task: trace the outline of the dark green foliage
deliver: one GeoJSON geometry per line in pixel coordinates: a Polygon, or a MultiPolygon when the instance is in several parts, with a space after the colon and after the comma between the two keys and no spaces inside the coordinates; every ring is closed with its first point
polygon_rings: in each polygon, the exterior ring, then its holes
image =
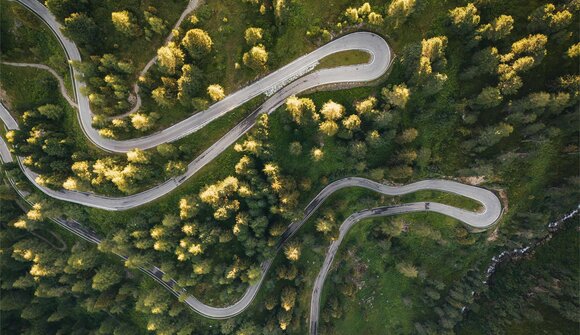
{"type": "Polygon", "coordinates": [[[578,284],[580,280],[578,250],[580,243],[577,232],[577,224],[570,223],[570,226],[544,245],[537,248],[531,258],[504,264],[493,277],[491,287],[481,298],[476,309],[470,312],[465,321],[458,326],[457,334],[509,334],[516,330],[538,333],[548,332],[561,334],[574,333],[578,328],[580,321],[578,314],[578,284]]]}
{"type": "Polygon", "coordinates": [[[87,78],[87,91],[83,93],[88,95],[92,106],[93,106],[102,113],[110,116],[127,110],[131,106],[128,100],[131,93],[130,82],[130,77],[134,68],[131,61],[126,61],[120,60],[112,54],[106,54],[101,57],[91,56],[91,62],[86,62],[75,64],[80,72],[87,78]]]}
{"type": "MultiPolygon", "coordinates": [[[[363,323],[380,333],[450,333],[465,316],[464,306],[476,312],[479,304],[473,292],[486,292],[481,283],[482,260],[501,247],[522,244],[541,233],[550,217],[577,206],[577,142],[578,96],[577,61],[566,56],[566,50],[579,39],[572,23],[539,20],[537,1],[483,2],[466,14],[457,11],[458,22],[450,24],[449,10],[466,3],[429,1],[417,5],[400,30],[386,26],[367,27],[389,35],[397,55],[386,83],[376,87],[312,94],[317,110],[330,99],[345,106],[344,117],[357,116],[360,120],[345,127],[340,119],[335,136],[322,135],[311,111],[299,125],[282,107],[269,118],[261,118],[252,133],[240,140],[235,153],[230,149],[177,192],[156,203],[125,213],[106,213],[92,208],[75,214],[89,216],[88,223],[108,233],[99,250],[127,255],[124,268],[90,256],[88,248],[73,248],[71,256],[42,252],[49,284],[34,288],[29,274],[17,281],[27,294],[14,289],[4,295],[7,309],[41,329],[50,317],[65,324],[73,317],[49,304],[38,304],[39,299],[63,300],[63,306],[80,306],[93,316],[107,311],[126,321],[125,315],[146,315],[147,320],[137,320],[142,330],[148,322],[166,333],[197,329],[200,323],[178,301],[151,281],[126,280],[127,272],[147,264],[155,264],[195,296],[208,303],[225,305],[236,300],[257,277],[259,262],[269,257],[288,223],[301,216],[300,209],[328,182],[344,176],[360,175],[406,183],[417,179],[484,176],[488,186],[506,190],[510,208],[494,241],[482,235],[468,235],[456,222],[429,215],[412,216],[406,221],[376,224],[372,230],[353,232],[366,248],[337,258],[339,272],[330,274],[327,286],[334,290],[323,300],[322,329],[343,333],[364,332],[363,323]],[[384,294],[372,310],[359,304],[359,296],[374,296],[368,285],[359,292],[358,284],[366,279],[384,294]],[[514,16],[514,27],[491,31],[502,14],[514,16]],[[394,269],[403,263],[417,269],[417,278],[406,278],[394,269]],[[313,148],[322,148],[325,157],[313,163],[311,153],[313,148]],[[375,97],[369,109],[362,107],[369,96],[375,97]],[[69,298],[71,290],[81,296],[82,302],[69,298]],[[53,284],[61,278],[65,289],[53,284]],[[222,182],[230,175],[236,182],[222,182]]],[[[104,193],[134,193],[182,170],[183,166],[217,138],[222,128],[206,136],[187,138],[146,153],[148,161],[130,161],[137,174],[121,174],[130,162],[118,156],[98,157],[82,152],[56,125],[67,115],[53,106],[37,107],[51,100],[25,107],[24,131],[14,135],[19,153],[32,156],[33,168],[55,178],[46,180],[56,188],[69,176],[72,162],[87,162],[74,173],[104,193]],[[93,168],[98,158],[106,168],[98,173],[93,168]],[[104,177],[113,174],[123,175],[114,182],[104,177]],[[43,135],[42,143],[27,139],[43,135]]],[[[137,48],[147,38],[158,38],[168,14],[132,4],[81,2],[78,8],[68,1],[49,1],[60,19],[74,17],[73,10],[87,16],[67,28],[80,34],[72,38],[87,42],[82,51],[96,55],[79,67],[86,77],[92,104],[104,115],[116,115],[130,108],[129,98],[136,71],[154,52],[155,41],[147,41],[149,53],[137,48]],[[109,14],[127,9],[144,33],[133,40],[113,29],[109,14]],[[94,33],[105,37],[90,41],[94,33]],[[98,24],[98,33],[90,20],[98,24]]],[[[183,33],[197,27],[207,30],[215,44],[212,50],[201,51],[188,43],[182,64],[171,71],[154,67],[141,83],[147,122],[171,123],[207,107],[205,86],[224,81],[228,92],[256,75],[248,69],[233,70],[245,50],[242,36],[223,20],[228,1],[222,10],[209,3],[197,11],[198,22],[185,21],[183,33]]],[[[309,223],[300,241],[301,258],[291,263],[280,256],[265,283],[262,296],[246,315],[220,324],[222,334],[249,333],[279,334],[283,324],[288,333],[305,334],[303,319],[307,313],[308,289],[329,238],[335,237],[338,224],[354,210],[391,202],[372,201],[349,189],[350,201],[341,201],[321,217],[323,224],[309,223]],[[288,311],[280,305],[282,291],[289,302],[296,287],[296,299],[288,311]]],[[[328,13],[348,2],[287,1],[279,11],[261,15],[248,3],[231,21],[239,24],[248,20],[265,31],[263,43],[270,52],[269,66],[273,69],[307,49],[303,29],[311,25],[341,34],[334,22],[308,22],[309,9],[321,5],[328,13]]],[[[561,263],[549,269],[565,282],[561,290],[539,295],[532,307],[508,298],[498,314],[505,319],[526,315],[534,325],[546,316],[542,308],[561,311],[560,320],[577,318],[571,289],[576,278],[563,274],[561,263]]],[[[525,277],[547,289],[551,288],[545,272],[525,277]]],[[[520,293],[529,289],[508,278],[505,289],[520,293]]],[[[112,332],[112,320],[96,318],[103,333],[112,332]]],[[[217,120],[222,126],[243,116],[246,111],[217,120]]],[[[135,134],[127,127],[120,126],[117,135],[128,136],[135,134]]],[[[117,333],[132,333],[128,325],[119,325],[117,333]]],[[[490,291],[490,308],[500,298],[490,291]]],[[[157,123],[146,130],[151,132],[162,127],[157,123]]],[[[218,332],[204,327],[198,333],[218,332]]],[[[556,12],[569,5],[557,4],[556,12]]],[[[313,29],[315,41],[321,30],[313,29]]]]}
{"type": "Polygon", "coordinates": [[[64,28],[63,32],[65,35],[73,40],[78,41],[79,45],[85,46],[92,42],[97,37],[99,32],[98,27],[92,18],[88,17],[85,13],[74,13],[67,17],[64,21],[64,28]]]}

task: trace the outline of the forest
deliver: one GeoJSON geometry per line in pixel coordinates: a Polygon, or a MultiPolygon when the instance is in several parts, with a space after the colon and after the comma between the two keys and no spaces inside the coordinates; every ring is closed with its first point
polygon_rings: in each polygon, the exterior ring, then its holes
{"type": "MultiPolygon", "coordinates": [[[[201,111],[292,60],[336,38],[360,30],[375,32],[386,38],[395,55],[391,69],[381,80],[365,86],[324,89],[289,97],[274,113],[261,115],[251,130],[174,192],[136,209],[116,213],[54,200],[32,187],[16,163],[3,164],[0,198],[2,277],[0,308],[1,332],[31,334],[307,334],[312,286],[330,242],[337,238],[341,222],[360,209],[418,201],[435,201],[477,210],[477,206],[463,197],[429,191],[401,197],[387,197],[356,189],[343,190],[332,196],[276,255],[276,248],[289,224],[302,218],[305,206],[327,183],[352,175],[398,185],[429,178],[452,179],[489,188],[501,196],[504,214],[498,225],[488,232],[472,234],[457,221],[431,212],[368,220],[353,228],[337,255],[322,295],[320,334],[522,334],[540,330],[547,334],[567,334],[578,329],[578,218],[530,257],[501,267],[490,283],[481,282],[490,259],[501,251],[527,245],[547,234],[547,223],[578,207],[580,58],[579,1],[499,1],[331,0],[324,4],[309,0],[207,0],[172,29],[188,1],[99,1],[47,0],[45,4],[63,26],[63,33],[80,47],[83,61],[72,64],[81,74],[100,136],[113,139],[129,139],[155,133],[201,111]],[[261,263],[276,256],[256,299],[244,313],[226,320],[211,320],[197,314],[138,269],[153,264],[203,303],[219,307],[235,303],[261,276],[261,263]],[[50,218],[79,221],[103,237],[97,247],[58,227],[50,218]],[[29,194],[30,207],[14,191],[9,180],[29,194]],[[148,60],[158,58],[144,73],[148,60]]],[[[4,105],[19,120],[20,130],[0,131],[15,156],[23,157],[23,164],[38,174],[37,183],[47,187],[116,196],[133,195],[184,173],[189,163],[266,100],[265,95],[254,99],[191,135],[150,149],[117,154],[100,150],[83,135],[74,108],[59,92],[56,78],[42,69],[13,67],[10,62],[47,64],[61,76],[70,95],[71,80],[64,53],[42,21],[15,2],[0,0],[1,15],[0,96],[4,105]]],[[[327,60],[326,66],[346,65],[357,54],[327,60]]]]}

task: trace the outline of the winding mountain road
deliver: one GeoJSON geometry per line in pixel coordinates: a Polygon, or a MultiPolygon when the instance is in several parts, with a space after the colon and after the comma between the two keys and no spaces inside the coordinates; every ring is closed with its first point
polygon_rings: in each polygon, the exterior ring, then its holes
{"type": "MultiPolygon", "coordinates": [[[[270,113],[283,103],[287,97],[324,85],[336,83],[359,83],[373,81],[385,74],[391,63],[391,50],[383,38],[373,33],[359,32],[341,37],[298,59],[254,83],[230,95],[210,108],[156,134],[127,141],[115,141],[100,137],[91,124],[92,113],[89,108],[88,99],[80,93],[83,83],[76,80],[77,73],[72,69],[74,90],[79,109],[79,122],[88,138],[103,149],[114,152],[125,152],[134,148],[148,149],[163,143],[171,142],[192,133],[256,96],[264,94],[271,96],[264,104],[189,164],[185,174],[144,192],[130,196],[114,198],[88,193],[48,189],[35,182],[37,175],[18,160],[20,167],[28,179],[44,193],[57,199],[108,210],[124,210],[144,204],[172,191],[231,145],[252,127],[260,113],[270,113]],[[363,50],[371,55],[370,63],[311,72],[320,59],[334,53],[349,50],[363,50]]],[[[484,230],[495,224],[502,215],[501,202],[491,191],[447,180],[425,180],[403,186],[388,186],[363,178],[351,177],[335,181],[321,190],[305,208],[303,218],[290,224],[276,246],[277,253],[283,246],[332,194],[344,188],[359,187],[390,196],[398,196],[424,190],[434,190],[452,193],[473,199],[481,204],[483,209],[477,213],[442,204],[421,202],[363,210],[353,214],[341,225],[339,238],[331,244],[320,272],[313,286],[310,319],[311,334],[317,334],[321,294],[324,282],[337,251],[345,235],[353,225],[363,219],[404,213],[430,211],[438,213],[457,219],[473,230],[484,230]]],[[[253,301],[272,263],[273,258],[261,264],[262,273],[258,282],[250,286],[239,301],[229,306],[221,308],[208,306],[189,294],[184,301],[191,309],[208,318],[221,319],[230,318],[244,311],[253,301]]],[[[60,26],[47,9],[36,0],[17,0],[42,18],[51,28],[62,44],[69,60],[80,60],[80,54],[75,44],[64,37],[60,31],[60,26]]],[[[56,223],[87,241],[98,244],[101,240],[95,233],[77,222],[55,218],[56,223]]],[[[188,293],[184,290],[177,288],[174,280],[163,281],[164,273],[156,266],[140,269],[156,280],[163,286],[177,296],[188,293]]],[[[0,116],[7,129],[18,129],[18,123],[4,106],[0,104],[0,116]]],[[[0,157],[4,163],[14,162],[14,158],[4,140],[0,136],[0,157]]],[[[20,191],[12,179],[8,178],[12,185],[22,197],[26,199],[26,192],[20,191]]],[[[195,6],[198,1],[191,1],[189,6],[195,6]]]]}
{"type": "MultiPolygon", "coordinates": [[[[290,224],[279,240],[276,250],[276,255],[281,249],[331,195],[340,190],[355,187],[364,188],[379,193],[391,196],[398,196],[425,190],[435,190],[448,192],[467,197],[477,201],[483,206],[482,210],[478,212],[473,212],[434,202],[420,202],[369,209],[357,212],[348,217],[340,227],[339,239],[332,242],[327,252],[322,268],[314,283],[311,302],[310,323],[311,334],[317,333],[320,298],[324,282],[337,251],[346,233],[358,222],[367,218],[386,216],[414,212],[436,212],[457,219],[463,223],[471,230],[481,231],[491,227],[500,219],[502,212],[501,203],[495,194],[488,190],[447,180],[426,180],[402,186],[388,186],[364,178],[354,177],[349,177],[332,182],[319,192],[305,208],[303,218],[290,224]]],[[[187,294],[185,290],[176,288],[176,282],[172,280],[168,281],[163,280],[164,273],[157,267],[141,268],[141,270],[163,285],[167,289],[177,296],[184,294],[188,296],[183,300],[190,308],[199,314],[212,319],[227,319],[239,314],[249,307],[259,291],[262,284],[275,257],[275,256],[261,264],[261,275],[257,283],[249,286],[240,300],[228,307],[214,307],[203,303],[193,296],[187,294]]],[[[98,244],[101,240],[95,233],[87,229],[80,223],[68,220],[54,219],[56,223],[87,241],[98,244]]],[[[4,140],[0,136],[0,156],[3,162],[13,162],[12,156],[4,140]]],[[[119,255],[122,259],[127,259],[124,255],[119,255]]],[[[26,196],[19,192],[23,198],[26,196]]]]}
{"type": "MultiPolygon", "coordinates": [[[[122,153],[129,151],[135,148],[144,149],[152,148],[164,143],[172,142],[197,131],[206,125],[246,102],[260,95],[269,93],[276,88],[288,87],[288,80],[303,77],[300,83],[292,86],[292,90],[281,90],[272,95],[272,99],[280,102],[276,107],[284,101],[286,97],[320,86],[329,84],[350,82],[357,83],[369,82],[379,78],[388,70],[391,62],[391,49],[383,38],[376,34],[368,32],[356,32],[334,40],[323,46],[299,58],[255,82],[227,96],[207,109],[157,133],[139,138],[121,141],[103,138],[92,125],[93,114],[87,97],[81,94],[81,90],[84,84],[75,78],[83,76],[72,68],[75,85],[75,93],[79,108],[79,120],[85,134],[94,144],[107,151],[122,153]],[[321,70],[306,76],[303,76],[315,67],[322,58],[338,52],[351,50],[359,50],[367,52],[371,55],[371,61],[366,64],[321,70]]],[[[76,44],[64,36],[60,30],[61,26],[47,8],[36,0],[16,0],[31,10],[46,22],[61,43],[69,61],[81,61],[81,56],[76,44]]]]}
{"type": "MultiPolygon", "coordinates": [[[[163,143],[171,142],[195,132],[216,119],[255,97],[264,94],[271,94],[270,98],[261,106],[191,162],[183,175],[172,178],[148,190],[128,196],[120,197],[111,197],[85,192],[62,190],[52,190],[42,187],[35,181],[36,175],[29,170],[25,171],[30,180],[46,194],[57,199],[106,210],[127,210],[147,203],[157,199],[177,188],[252,128],[260,114],[272,112],[291,96],[320,86],[338,83],[363,83],[378,79],[387,71],[391,63],[391,49],[383,38],[373,33],[365,32],[357,32],[339,38],[290,63],[282,68],[228,96],[207,109],[155,134],[125,141],[120,141],[104,138],[98,134],[98,130],[91,126],[92,115],[87,97],[80,93],[84,84],[76,79],[80,75],[72,68],[75,95],[78,105],[78,115],[81,127],[86,135],[95,145],[112,152],[126,152],[135,148],[148,149],[163,143]],[[354,65],[316,71],[308,74],[322,58],[335,53],[349,50],[361,50],[369,53],[372,59],[366,64],[354,65]]],[[[17,0],[22,4],[34,12],[49,25],[62,45],[69,60],[80,61],[80,52],[74,43],[66,38],[60,30],[60,25],[46,7],[35,0],[17,0]]],[[[5,107],[0,106],[0,116],[9,129],[17,129],[17,123],[5,107]]]]}

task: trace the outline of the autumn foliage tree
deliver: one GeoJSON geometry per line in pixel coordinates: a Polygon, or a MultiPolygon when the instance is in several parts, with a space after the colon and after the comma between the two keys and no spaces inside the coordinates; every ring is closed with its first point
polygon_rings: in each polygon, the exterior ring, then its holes
{"type": "Polygon", "coordinates": [[[116,29],[123,34],[128,37],[134,37],[138,36],[141,32],[139,25],[134,21],[136,21],[133,15],[129,11],[125,10],[126,11],[111,12],[111,18],[112,22],[116,29]]]}
{"type": "Polygon", "coordinates": [[[247,66],[255,70],[263,70],[267,64],[269,55],[265,47],[261,44],[252,47],[248,52],[244,53],[243,58],[243,63],[247,66]]]}
{"type": "Polygon", "coordinates": [[[188,31],[185,35],[181,42],[181,43],[186,50],[193,59],[199,59],[206,55],[211,51],[213,46],[213,42],[211,38],[207,32],[199,28],[195,28],[188,31]]]}

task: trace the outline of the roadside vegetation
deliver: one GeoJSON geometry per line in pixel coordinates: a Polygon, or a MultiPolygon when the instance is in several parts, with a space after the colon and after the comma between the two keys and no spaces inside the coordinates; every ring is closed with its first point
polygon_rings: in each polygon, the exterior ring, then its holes
{"type": "Polygon", "coordinates": [[[61,97],[56,80],[46,71],[33,68],[23,68],[0,64],[0,70],[3,74],[0,83],[5,90],[5,103],[10,111],[21,120],[21,130],[8,132],[7,141],[16,147],[15,153],[25,158],[25,164],[40,175],[39,182],[51,188],[90,191],[112,195],[132,194],[144,190],[172,177],[182,174],[188,164],[206,149],[254,110],[263,99],[257,98],[241,106],[192,135],[178,141],[146,151],[135,151],[126,155],[108,154],[97,148],[86,138],[77,120],[77,112],[61,97]],[[104,164],[105,168],[99,170],[98,166],[104,164]]]}
{"type": "MultiPolygon", "coordinates": [[[[154,66],[143,80],[144,109],[152,108],[140,118],[148,132],[162,127],[155,120],[179,120],[196,103],[210,103],[245,82],[272,70],[331,38],[350,31],[367,29],[388,34],[397,55],[387,81],[375,86],[290,97],[275,113],[261,116],[252,130],[177,190],[155,202],[130,211],[115,213],[60,203],[35,194],[36,207],[23,215],[17,213],[8,219],[10,231],[33,229],[47,216],[63,216],[84,222],[105,237],[98,250],[112,256],[115,284],[85,305],[90,313],[96,304],[119,318],[125,313],[142,329],[161,334],[303,334],[307,331],[311,289],[328,245],[345,218],[358,209],[410,201],[438,201],[476,210],[477,205],[462,198],[430,192],[395,199],[369,194],[361,190],[346,190],[332,197],[278,255],[259,296],[247,312],[227,321],[208,321],[193,314],[160,287],[136,274],[137,267],[154,263],[200,300],[220,307],[235,301],[258,278],[260,262],[272,256],[276,243],[289,223],[303,216],[303,208],[327,183],[354,174],[382,182],[403,184],[427,178],[455,178],[488,187],[501,194],[507,209],[499,226],[490,233],[470,234],[456,221],[434,214],[415,214],[362,222],[352,230],[343,243],[323,291],[320,334],[387,333],[452,334],[464,319],[463,307],[478,308],[473,293],[487,290],[480,282],[488,259],[501,250],[523,245],[542,234],[549,219],[578,206],[578,127],[579,78],[578,71],[578,5],[564,0],[552,6],[536,1],[486,2],[480,3],[398,0],[365,4],[348,1],[235,1],[209,1],[184,23],[174,44],[159,49],[168,59],[154,66]],[[198,85],[183,105],[178,92],[189,84],[198,85]],[[115,296],[122,293],[135,298],[119,308],[115,296]],[[126,274],[112,252],[129,256],[124,265],[131,275],[126,274]],[[153,113],[168,113],[154,120],[153,113]]],[[[256,106],[261,98],[242,107],[194,135],[147,152],[133,151],[123,157],[75,155],[73,136],[82,136],[82,132],[56,126],[75,113],[49,108],[59,98],[42,96],[42,89],[31,88],[39,94],[38,103],[21,107],[24,131],[6,135],[17,153],[31,157],[31,166],[47,176],[56,175],[55,188],[76,186],[107,193],[130,194],[183,170],[183,166],[256,106]]],[[[152,40],[103,50],[112,53],[81,65],[96,71],[95,79],[107,74],[117,75],[126,93],[136,72],[161,43],[163,34],[153,34],[152,40]],[[129,54],[142,43],[148,45],[128,67],[129,54]]],[[[146,37],[143,9],[129,11],[120,7],[98,9],[91,1],[82,12],[111,31],[111,39],[127,40],[138,30],[146,37]]],[[[26,244],[10,263],[31,254],[31,260],[54,267],[54,274],[32,273],[38,266],[25,269],[53,290],[60,277],[66,277],[55,264],[64,264],[66,255],[43,255],[26,244]]],[[[13,91],[6,90],[14,104],[27,104],[23,87],[12,75],[13,91]]],[[[88,266],[83,278],[93,277],[105,267],[100,259],[94,269],[88,266]]],[[[103,106],[115,106],[128,95],[103,102],[103,106]]],[[[41,285],[28,279],[28,296],[41,285]]],[[[127,127],[136,123],[133,118],[116,122],[127,127]]],[[[169,19],[159,5],[157,17],[169,19]]],[[[110,88],[98,94],[112,99],[110,88]]],[[[15,177],[18,167],[6,166],[15,177]]],[[[82,47],[89,51],[90,39],[82,47]]]]}

